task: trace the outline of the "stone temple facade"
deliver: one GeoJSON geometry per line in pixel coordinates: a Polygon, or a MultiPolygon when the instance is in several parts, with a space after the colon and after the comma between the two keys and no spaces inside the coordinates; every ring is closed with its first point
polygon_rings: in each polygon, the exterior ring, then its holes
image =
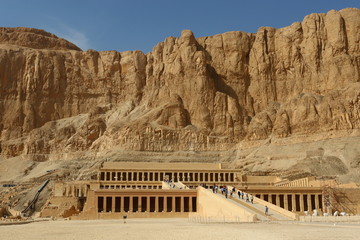
{"type": "Polygon", "coordinates": [[[126,217],[192,217],[211,216],[215,218],[225,218],[249,222],[268,218],[263,211],[266,205],[276,214],[269,219],[275,220],[296,219],[302,215],[317,215],[330,214],[334,211],[342,211],[345,204],[349,213],[356,214],[360,210],[358,205],[350,206],[343,201],[338,199],[334,190],[337,183],[333,180],[318,180],[314,177],[307,177],[291,181],[274,176],[255,176],[243,175],[240,170],[224,169],[221,164],[197,163],[161,163],[139,162],[105,162],[99,170],[95,179],[88,181],[58,182],[54,183],[53,194],[44,207],[41,213],[42,217],[70,217],[74,219],[114,219],[126,217]],[[224,194],[220,194],[220,188],[226,189],[224,194]]]}

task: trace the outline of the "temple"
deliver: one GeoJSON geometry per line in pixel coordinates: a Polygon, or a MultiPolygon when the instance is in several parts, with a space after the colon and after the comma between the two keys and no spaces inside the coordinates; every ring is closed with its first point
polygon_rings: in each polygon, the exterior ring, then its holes
{"type": "Polygon", "coordinates": [[[221,164],[199,163],[161,163],[139,162],[105,162],[91,181],[58,182],[54,183],[53,195],[48,201],[41,213],[41,217],[70,217],[74,219],[112,219],[126,217],[194,217],[205,216],[209,217],[235,219],[239,221],[254,221],[269,218],[262,213],[265,206],[269,208],[275,213],[272,217],[273,220],[288,219],[294,220],[303,215],[317,215],[330,214],[334,211],[341,211],[345,209],[350,213],[356,214],[360,211],[359,204],[348,205],[344,199],[339,200],[333,190],[335,186],[339,187],[335,180],[319,180],[314,177],[307,177],[290,181],[276,176],[255,176],[243,175],[241,170],[223,168],[221,164]],[[219,191],[221,187],[226,190],[224,194],[219,191]],[[233,211],[239,213],[234,215],[233,211]]]}

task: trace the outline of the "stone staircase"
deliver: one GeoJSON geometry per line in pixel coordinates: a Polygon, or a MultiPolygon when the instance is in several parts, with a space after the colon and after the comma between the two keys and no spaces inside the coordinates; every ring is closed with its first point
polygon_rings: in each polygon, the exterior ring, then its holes
{"type": "MultiPolygon", "coordinates": [[[[244,191],[244,198],[238,197],[237,193],[238,189],[237,188],[235,192],[232,196],[229,194],[232,188],[232,187],[227,186],[228,190],[228,194],[227,197],[219,191],[214,194],[222,195],[222,197],[235,204],[256,215],[256,218],[260,221],[286,221],[295,220],[298,218],[296,214],[281,208],[275,205],[260,199],[253,196],[254,200],[253,203],[246,201],[246,194],[244,191]],[[269,208],[267,216],[265,213],[265,206],[269,208]]],[[[250,194],[248,194],[250,201],[250,194]]]]}

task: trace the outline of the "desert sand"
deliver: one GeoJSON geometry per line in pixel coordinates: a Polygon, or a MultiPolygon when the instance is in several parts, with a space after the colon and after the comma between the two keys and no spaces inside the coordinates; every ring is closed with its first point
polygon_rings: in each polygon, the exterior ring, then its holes
{"type": "Polygon", "coordinates": [[[74,239],[78,240],[123,239],[135,240],[140,239],[169,239],[167,240],[179,239],[183,240],[190,239],[202,240],[203,239],[239,239],[268,240],[291,239],[297,240],[322,239],[359,239],[360,233],[360,224],[345,224],[323,223],[319,224],[311,223],[293,223],[289,222],[283,223],[241,223],[233,224],[213,223],[211,224],[190,222],[186,219],[128,219],[125,225],[122,220],[99,220],[77,221],[54,221],[38,222],[20,225],[0,226],[0,233],[1,239],[12,240],[24,239],[29,240],[43,240],[48,239],[55,240],[59,239],[63,240],[74,239]]]}

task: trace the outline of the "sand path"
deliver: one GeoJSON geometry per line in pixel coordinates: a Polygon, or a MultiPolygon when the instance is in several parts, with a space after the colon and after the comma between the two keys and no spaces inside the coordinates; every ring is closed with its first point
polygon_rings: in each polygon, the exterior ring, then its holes
{"type": "Polygon", "coordinates": [[[70,239],[79,240],[100,240],[125,239],[138,240],[154,239],[158,240],[165,239],[171,240],[176,239],[186,240],[191,239],[199,240],[224,239],[279,240],[284,239],[304,240],[315,239],[313,240],[330,239],[360,239],[360,225],[352,224],[345,225],[323,224],[315,224],[263,223],[213,224],[195,223],[190,222],[186,219],[129,219],[126,224],[118,220],[99,220],[77,221],[54,221],[38,222],[22,225],[0,226],[0,239],[9,240],[66,240],[70,239]]]}

